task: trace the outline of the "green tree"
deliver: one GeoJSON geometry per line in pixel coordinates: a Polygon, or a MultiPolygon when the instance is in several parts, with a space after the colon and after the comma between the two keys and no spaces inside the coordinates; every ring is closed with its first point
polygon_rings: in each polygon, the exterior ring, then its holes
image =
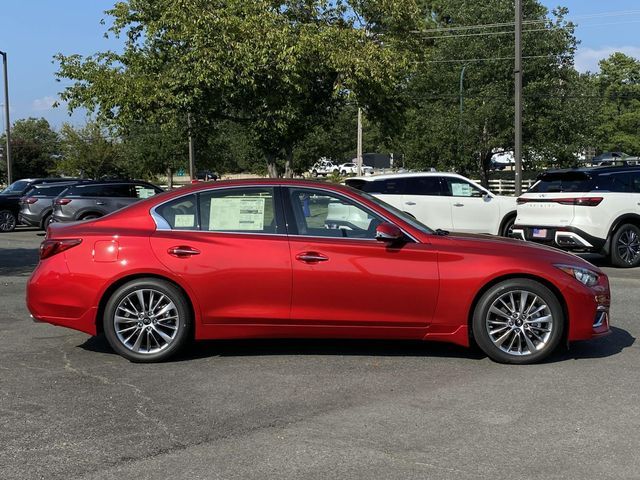
{"type": "MultiPolygon", "coordinates": [[[[314,128],[327,122],[348,98],[353,98],[371,111],[380,111],[388,100],[393,98],[407,60],[403,51],[394,49],[392,41],[382,41],[356,25],[357,12],[363,2],[333,2],[326,0],[268,0],[212,2],[197,0],[130,0],[117,3],[108,13],[113,17],[112,35],[125,35],[126,41],[123,53],[105,52],[86,58],[76,55],[56,57],[60,64],[58,76],[74,82],[60,94],[71,110],[83,106],[122,130],[142,119],[154,123],[191,120],[194,136],[202,137],[204,129],[223,120],[231,120],[251,130],[251,137],[266,160],[269,173],[276,176],[279,162],[290,173],[294,147],[314,128]]],[[[393,15],[415,4],[415,0],[395,0],[387,3],[386,11],[393,15]]]]}
{"type": "Polygon", "coordinates": [[[109,138],[101,126],[95,122],[89,122],[84,127],[76,128],[69,124],[64,124],[61,129],[61,156],[56,162],[55,167],[56,173],[96,179],[111,176],[128,176],[130,173],[122,160],[122,150],[121,145],[109,138]]]}
{"type": "Polygon", "coordinates": [[[640,155],[640,60],[633,58],[622,53],[617,52],[599,62],[600,72],[596,78],[597,90],[601,100],[597,118],[598,119],[596,136],[598,149],[602,151],[611,150],[620,151],[636,155],[640,155]]]}
{"type": "MultiPolygon", "coordinates": [[[[46,176],[53,168],[56,157],[60,154],[59,136],[50,126],[47,120],[43,118],[29,118],[15,121],[11,130],[11,141],[13,174],[13,178],[38,177],[46,176]]],[[[6,179],[6,164],[3,160],[0,164],[0,175],[6,179]]],[[[0,145],[6,146],[6,137],[4,134],[0,139],[0,145]]]]}

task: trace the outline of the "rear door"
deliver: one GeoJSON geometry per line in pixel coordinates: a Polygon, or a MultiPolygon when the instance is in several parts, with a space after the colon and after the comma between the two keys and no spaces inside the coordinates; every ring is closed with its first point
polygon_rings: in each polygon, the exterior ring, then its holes
{"type": "Polygon", "coordinates": [[[184,278],[197,297],[204,323],[232,325],[286,324],[289,320],[291,299],[292,277],[289,248],[276,187],[235,187],[231,188],[218,188],[178,198],[156,208],[153,214],[160,227],[151,238],[152,251],[164,265],[176,274],[184,278]]]}
{"type": "Polygon", "coordinates": [[[415,217],[419,221],[433,229],[451,230],[453,228],[452,217],[452,209],[449,197],[446,195],[444,181],[441,176],[435,175],[427,176],[415,176],[406,178],[403,187],[403,205],[402,209],[415,217]]]}

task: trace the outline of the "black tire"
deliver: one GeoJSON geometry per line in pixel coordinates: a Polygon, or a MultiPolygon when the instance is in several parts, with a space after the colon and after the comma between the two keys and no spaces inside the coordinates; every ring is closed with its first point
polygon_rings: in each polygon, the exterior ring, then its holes
{"type": "MultiPolygon", "coordinates": [[[[133,362],[140,363],[148,363],[165,361],[182,349],[189,340],[192,321],[190,310],[187,299],[180,289],[170,282],[153,278],[140,278],[127,283],[117,289],[108,300],[103,315],[103,327],[106,338],[113,349],[120,355],[133,362]],[[167,320],[160,318],[156,324],[156,319],[146,313],[144,319],[134,315],[121,324],[128,328],[134,329],[132,335],[139,335],[127,342],[124,336],[128,336],[130,332],[123,333],[123,328],[119,331],[120,337],[116,331],[116,313],[125,311],[119,308],[123,305],[132,312],[135,307],[138,291],[147,291],[147,299],[151,305],[159,295],[155,298],[150,296],[151,291],[165,296],[173,305],[166,313],[175,313],[175,320],[171,320],[171,326],[159,323],[167,320]],[[174,335],[170,342],[165,342],[166,346],[153,351],[150,346],[156,345],[160,348],[160,343],[165,341],[157,331],[161,330],[166,336],[174,335]],[[143,337],[138,345],[138,351],[134,350],[138,336],[143,337]],[[130,296],[134,297],[134,304],[128,303],[126,299],[130,296]],[[147,347],[145,352],[142,344],[147,347]],[[151,342],[151,336],[156,342],[151,342]],[[175,325],[176,331],[172,330],[175,325]]],[[[162,309],[168,304],[161,303],[155,307],[162,309]]],[[[138,309],[141,303],[137,303],[138,309]]]]}
{"type": "Polygon", "coordinates": [[[92,213],[84,215],[79,219],[82,220],[91,220],[96,219],[101,217],[103,215],[92,213]]]}
{"type": "Polygon", "coordinates": [[[610,250],[610,259],[612,264],[617,267],[628,268],[636,267],[640,265],[640,228],[632,224],[622,224],[615,232],[612,238],[610,250]]]}
{"type": "Polygon", "coordinates": [[[41,226],[40,227],[41,229],[46,231],[48,227],[52,222],[53,220],[52,213],[47,213],[43,218],[41,222],[41,226]]]}
{"type": "Polygon", "coordinates": [[[506,217],[506,218],[503,222],[500,234],[503,237],[512,238],[512,231],[515,223],[516,215],[510,215],[506,217]]]}
{"type": "Polygon", "coordinates": [[[318,177],[318,172],[317,170],[313,170],[312,172],[312,176],[314,177],[318,177]]]}
{"type": "Polygon", "coordinates": [[[9,210],[0,210],[0,232],[8,233],[15,230],[17,223],[17,219],[15,214],[9,210]]]}
{"type": "Polygon", "coordinates": [[[519,364],[529,364],[541,361],[550,355],[558,346],[563,336],[565,325],[565,316],[559,300],[553,292],[538,282],[525,278],[520,279],[511,279],[498,283],[487,290],[479,300],[473,313],[472,330],[474,338],[481,350],[493,360],[500,363],[519,364]],[[498,315],[491,309],[495,302],[501,307],[500,298],[508,297],[507,304],[499,309],[506,315],[498,315]],[[510,304],[521,315],[517,318],[513,317],[508,308],[510,304]],[[528,296],[524,303],[524,307],[520,308],[522,296],[521,292],[527,292],[528,296]],[[536,311],[543,303],[546,307],[534,316],[526,314],[536,311]],[[517,349],[514,336],[518,339],[517,349]],[[530,349],[529,342],[536,348],[530,349]],[[535,318],[540,318],[541,322],[536,322],[535,318]],[[536,304],[535,297],[541,302],[536,304]],[[489,327],[494,327],[490,334],[489,327]],[[509,298],[513,293],[513,301],[509,298]],[[511,345],[504,347],[510,341],[511,345]],[[502,339],[503,343],[497,344],[502,339]],[[527,307],[529,301],[531,306],[527,307]]]}

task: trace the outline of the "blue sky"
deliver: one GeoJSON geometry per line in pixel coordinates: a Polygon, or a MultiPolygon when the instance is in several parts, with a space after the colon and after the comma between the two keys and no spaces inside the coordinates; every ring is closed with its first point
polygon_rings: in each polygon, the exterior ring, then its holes
{"type": "MultiPolygon", "coordinates": [[[[103,38],[105,27],[99,23],[105,16],[103,12],[114,4],[114,0],[4,0],[0,13],[0,50],[8,52],[11,120],[29,117],[46,117],[55,128],[67,121],[81,125],[86,117],[81,112],[69,117],[64,106],[56,109],[51,107],[63,85],[55,81],[56,66],[51,62],[55,53],[86,55],[118,46],[117,42],[103,38]]],[[[562,4],[570,9],[569,17],[578,24],[577,37],[581,42],[576,57],[576,66],[580,71],[597,70],[597,61],[615,51],[622,51],[640,59],[640,40],[637,33],[640,28],[640,2],[636,0],[610,0],[606,2],[598,0],[541,0],[550,9],[562,4]],[[623,15],[611,15],[616,12],[628,12],[623,15]]],[[[4,130],[4,119],[1,115],[0,126],[4,130]]]]}

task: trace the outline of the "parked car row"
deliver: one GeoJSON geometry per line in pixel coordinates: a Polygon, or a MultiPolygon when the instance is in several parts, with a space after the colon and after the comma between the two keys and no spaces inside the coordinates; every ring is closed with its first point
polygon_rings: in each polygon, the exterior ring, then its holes
{"type": "Polygon", "coordinates": [[[162,189],[149,183],[135,180],[95,180],[48,178],[26,179],[15,182],[0,193],[0,232],[10,232],[19,224],[46,229],[49,223],[94,219],[115,211],[137,201],[159,193],[162,189]]]}

